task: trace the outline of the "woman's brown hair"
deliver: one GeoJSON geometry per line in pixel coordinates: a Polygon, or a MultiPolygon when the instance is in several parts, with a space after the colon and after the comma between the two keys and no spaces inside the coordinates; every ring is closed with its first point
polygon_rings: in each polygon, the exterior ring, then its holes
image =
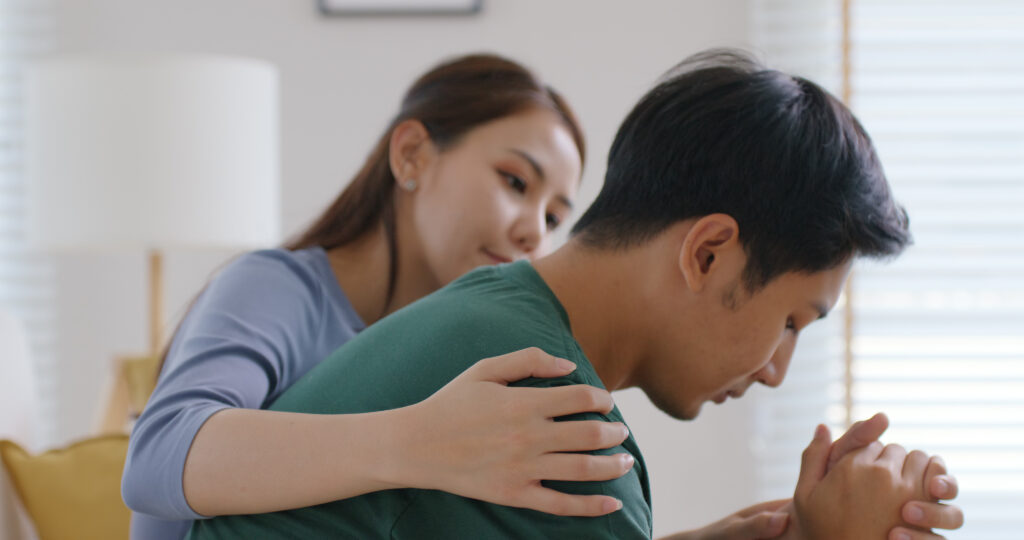
{"type": "MultiPolygon", "coordinates": [[[[398,269],[394,206],[396,180],[391,171],[389,149],[392,130],[405,120],[418,120],[426,129],[434,145],[442,151],[456,144],[469,131],[484,124],[537,107],[545,108],[558,114],[573,137],[582,163],[585,159],[584,136],[575,115],[561,96],[518,63],[493,54],[474,54],[456,58],[439,64],[416,80],[405,94],[399,111],[379,138],[360,169],[341,193],[309,227],[285,243],[283,247],[290,250],[318,247],[327,250],[352,243],[383,225],[390,256],[385,314],[392,300],[398,269]]],[[[171,345],[169,341],[161,356],[159,374],[171,345]]]]}

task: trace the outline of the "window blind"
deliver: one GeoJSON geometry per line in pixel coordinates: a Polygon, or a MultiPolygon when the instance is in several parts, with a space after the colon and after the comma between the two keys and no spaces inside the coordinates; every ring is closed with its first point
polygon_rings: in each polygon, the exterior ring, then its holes
{"type": "Polygon", "coordinates": [[[858,271],[854,291],[854,415],[864,416],[875,410],[886,410],[893,423],[888,439],[943,455],[962,487],[958,502],[967,515],[964,529],[947,534],[947,538],[976,540],[1019,539],[1024,535],[1024,382],[1024,200],[1024,18],[1024,3],[1012,0],[854,0],[852,13],[853,67],[853,107],[873,137],[897,198],[906,205],[916,243],[901,258],[888,265],[866,265],[858,271]]]}
{"type": "MultiPolygon", "coordinates": [[[[25,71],[30,61],[49,50],[52,45],[53,29],[52,4],[50,0],[0,0],[0,309],[9,312],[27,328],[38,395],[56,395],[53,345],[55,340],[54,285],[53,267],[46,257],[30,250],[26,240],[26,179],[24,175],[24,105],[23,87],[25,71]]],[[[46,446],[54,440],[54,422],[46,420],[55,418],[55,400],[37,399],[39,406],[36,439],[37,445],[46,446]]]]}
{"type": "MultiPolygon", "coordinates": [[[[844,406],[845,306],[846,299],[844,295],[826,319],[819,321],[802,331],[785,382],[776,390],[757,385],[750,388],[749,399],[754,400],[755,421],[752,453],[757,461],[755,487],[758,501],[791,497],[798,478],[801,452],[811,440],[814,428],[819,423],[826,423],[837,433],[845,428],[846,411],[844,406]]],[[[756,0],[752,5],[752,39],[755,52],[771,67],[812,80],[837,96],[841,95],[842,75],[842,10],[840,1],[800,0],[756,0]]]]}
{"type": "MultiPolygon", "coordinates": [[[[883,409],[894,424],[884,439],[942,455],[960,482],[961,494],[956,503],[966,511],[966,524],[961,530],[942,533],[950,539],[993,540],[1021,538],[1024,521],[1024,387],[1024,212],[1024,105],[1024,4],[1011,0],[850,0],[851,106],[873,138],[898,200],[907,206],[916,243],[903,256],[889,263],[857,263],[851,287],[852,418],[864,418],[883,409]]],[[[802,337],[788,380],[781,389],[758,396],[764,402],[758,413],[759,490],[762,497],[787,496],[795,482],[799,451],[808,441],[807,421],[823,409],[834,428],[841,428],[845,410],[841,363],[845,346],[841,322],[828,319],[829,326],[815,328],[802,337]]],[[[770,65],[814,79],[839,95],[833,76],[839,74],[841,2],[757,0],[752,21],[755,43],[770,65]]]]}

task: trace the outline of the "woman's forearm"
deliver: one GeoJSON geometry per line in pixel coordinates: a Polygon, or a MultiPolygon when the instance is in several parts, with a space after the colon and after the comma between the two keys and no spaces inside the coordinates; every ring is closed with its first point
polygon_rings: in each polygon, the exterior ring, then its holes
{"type": "Polygon", "coordinates": [[[393,461],[389,453],[404,446],[398,438],[404,409],[349,415],[318,415],[232,408],[217,412],[204,424],[195,437],[186,459],[183,477],[184,495],[194,511],[206,516],[271,512],[313,505],[398,486],[391,479],[393,461]]]}
{"type": "Polygon", "coordinates": [[[533,348],[479,361],[426,400],[406,407],[373,413],[338,415],[316,415],[229,408],[212,415],[195,435],[185,462],[183,484],[186,501],[194,511],[206,516],[276,511],[313,505],[385,489],[400,488],[434,489],[504,505],[522,507],[562,515],[597,516],[618,510],[622,504],[610,496],[563,494],[540,484],[546,477],[574,481],[601,481],[617,478],[633,469],[634,460],[624,449],[612,455],[593,455],[576,453],[619,446],[628,435],[624,425],[599,419],[557,422],[552,418],[576,413],[608,413],[614,406],[609,392],[582,383],[543,389],[507,387],[507,382],[533,377],[560,377],[575,369],[575,365],[533,348]]]}

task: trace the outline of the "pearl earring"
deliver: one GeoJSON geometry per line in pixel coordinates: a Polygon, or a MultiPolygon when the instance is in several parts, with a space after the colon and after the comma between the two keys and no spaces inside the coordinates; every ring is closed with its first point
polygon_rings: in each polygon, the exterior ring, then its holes
{"type": "Polygon", "coordinates": [[[408,191],[415,191],[418,185],[417,181],[414,179],[409,179],[404,181],[402,185],[403,188],[408,191]]]}

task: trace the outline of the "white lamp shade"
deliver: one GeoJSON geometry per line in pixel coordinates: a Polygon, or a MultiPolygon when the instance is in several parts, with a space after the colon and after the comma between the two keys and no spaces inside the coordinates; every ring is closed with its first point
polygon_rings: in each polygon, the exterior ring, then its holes
{"type": "Polygon", "coordinates": [[[0,309],[0,371],[3,375],[0,379],[0,439],[12,439],[25,446],[32,445],[32,430],[35,420],[35,381],[29,354],[29,349],[26,332],[20,322],[0,309]]]}
{"type": "Polygon", "coordinates": [[[29,196],[29,241],[38,247],[54,250],[113,248],[225,247],[232,248],[269,245],[278,241],[280,216],[278,190],[278,85],[275,67],[263,61],[204,55],[105,55],[85,54],[49,58],[34,65],[27,75],[26,162],[29,196]]]}

